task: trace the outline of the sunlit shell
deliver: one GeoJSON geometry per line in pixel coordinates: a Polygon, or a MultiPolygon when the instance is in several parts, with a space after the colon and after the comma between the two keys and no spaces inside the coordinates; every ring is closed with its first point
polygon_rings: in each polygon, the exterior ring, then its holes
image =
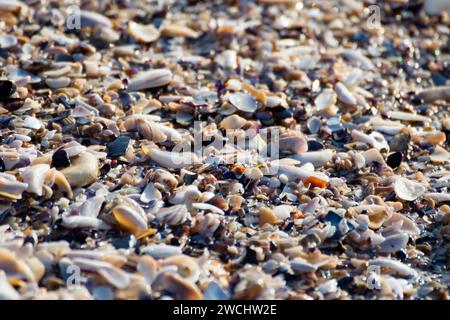
{"type": "Polygon", "coordinates": [[[443,163],[447,162],[450,158],[450,153],[445,149],[439,146],[436,146],[434,151],[431,155],[430,153],[430,160],[435,163],[443,163]]]}
{"type": "Polygon", "coordinates": [[[229,94],[228,98],[231,104],[239,110],[244,112],[248,112],[251,113],[255,112],[258,106],[257,103],[256,99],[251,95],[244,93],[243,93],[237,92],[239,93],[235,93],[229,94]]]}
{"type": "Polygon", "coordinates": [[[139,236],[147,231],[147,217],[142,209],[136,204],[130,207],[131,200],[127,200],[127,202],[118,205],[113,208],[112,213],[118,224],[122,229],[126,231],[131,233],[136,236],[139,236]]]}
{"type": "Polygon", "coordinates": [[[88,152],[85,152],[78,155],[78,157],[73,160],[71,166],[65,168],[60,171],[66,178],[72,188],[85,186],[92,183],[96,181],[99,173],[98,160],[95,156],[88,152]]]}
{"type": "Polygon", "coordinates": [[[163,86],[168,84],[172,78],[172,72],[168,69],[154,69],[152,70],[144,71],[140,73],[130,80],[128,86],[128,91],[135,91],[149,89],[163,86]]]}
{"type": "Polygon", "coordinates": [[[13,200],[17,200],[22,198],[22,193],[28,188],[28,184],[17,181],[16,180],[14,176],[4,175],[5,176],[0,175],[0,196],[9,199],[13,200]]]}
{"type": "Polygon", "coordinates": [[[140,41],[146,43],[150,43],[156,41],[159,37],[159,32],[154,26],[150,24],[148,25],[144,25],[137,23],[131,20],[128,24],[128,32],[138,41],[140,41]]]}
{"type": "Polygon", "coordinates": [[[405,233],[401,233],[387,237],[380,245],[379,251],[385,253],[393,253],[405,248],[407,243],[409,239],[408,235],[405,233]]]}
{"type": "Polygon", "coordinates": [[[340,82],[338,82],[335,86],[335,91],[339,100],[345,104],[350,105],[356,105],[357,103],[357,101],[354,95],[349,91],[345,85],[340,82]]]}
{"type": "Polygon", "coordinates": [[[276,223],[279,221],[280,221],[276,214],[270,208],[262,207],[259,210],[259,221],[260,225],[264,225],[266,223],[271,224],[271,225],[276,223]]]}
{"type": "Polygon", "coordinates": [[[238,115],[233,114],[225,118],[221,121],[219,125],[221,128],[228,129],[239,129],[246,125],[247,121],[247,120],[243,118],[238,115]]]}
{"type": "Polygon", "coordinates": [[[297,154],[298,153],[303,153],[307,151],[308,149],[308,144],[306,139],[302,133],[298,131],[288,131],[288,132],[281,134],[279,138],[279,147],[280,151],[288,151],[288,152],[297,154]]]}
{"type": "Polygon", "coordinates": [[[191,152],[183,152],[183,153],[163,151],[156,148],[148,148],[144,151],[149,158],[165,168],[174,169],[179,169],[192,166],[201,163],[197,155],[191,152]]]}
{"type": "Polygon", "coordinates": [[[426,192],[426,188],[421,184],[417,182],[401,177],[397,177],[397,178],[394,184],[394,190],[396,194],[400,199],[408,201],[413,201],[419,197],[424,193],[426,192]]]}

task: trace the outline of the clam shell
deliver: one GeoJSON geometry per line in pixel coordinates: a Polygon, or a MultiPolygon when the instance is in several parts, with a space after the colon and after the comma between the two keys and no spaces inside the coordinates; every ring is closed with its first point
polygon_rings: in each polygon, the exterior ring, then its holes
{"type": "Polygon", "coordinates": [[[408,122],[425,122],[425,123],[430,121],[430,118],[423,116],[411,113],[398,111],[389,111],[387,114],[388,117],[393,119],[400,120],[408,122]]]}
{"type": "Polygon", "coordinates": [[[128,91],[135,91],[148,89],[155,88],[167,85],[171,81],[172,77],[172,72],[168,69],[154,69],[146,71],[140,73],[130,80],[128,86],[128,91]]]}
{"type": "Polygon", "coordinates": [[[179,225],[186,221],[191,219],[191,215],[188,211],[186,206],[182,204],[165,208],[161,208],[156,214],[156,219],[162,223],[162,224],[166,224],[174,226],[179,225]]]}
{"type": "Polygon", "coordinates": [[[239,116],[239,115],[234,114],[225,118],[221,121],[219,125],[221,128],[228,129],[239,129],[246,125],[247,121],[247,120],[239,116]]]}
{"type": "Polygon", "coordinates": [[[421,184],[417,182],[401,177],[397,177],[397,178],[394,184],[394,190],[396,194],[400,199],[408,201],[413,201],[419,197],[424,193],[426,192],[426,188],[421,184]]]}
{"type": "Polygon", "coordinates": [[[154,259],[158,259],[165,258],[182,254],[181,248],[177,246],[168,245],[162,244],[153,244],[142,248],[141,251],[144,254],[146,254],[154,258],[154,259]]]}
{"type": "Polygon", "coordinates": [[[92,11],[80,10],[80,15],[81,23],[82,27],[93,27],[97,26],[97,25],[102,27],[113,28],[112,21],[111,23],[110,19],[103,15],[99,13],[92,11]]]}
{"type": "Polygon", "coordinates": [[[229,102],[240,111],[251,113],[255,112],[257,110],[258,104],[255,98],[251,95],[245,93],[241,93],[239,92],[237,93],[233,93],[228,95],[229,102]]]}
{"type": "Polygon", "coordinates": [[[141,208],[136,204],[132,206],[129,205],[130,201],[118,205],[112,209],[112,213],[120,228],[126,231],[131,233],[136,236],[139,236],[145,233],[148,229],[147,224],[147,217],[141,208]]]}
{"type": "Polygon", "coordinates": [[[445,149],[439,146],[436,146],[435,149],[431,155],[430,153],[430,160],[434,163],[445,163],[449,161],[450,157],[450,153],[445,149]]]}

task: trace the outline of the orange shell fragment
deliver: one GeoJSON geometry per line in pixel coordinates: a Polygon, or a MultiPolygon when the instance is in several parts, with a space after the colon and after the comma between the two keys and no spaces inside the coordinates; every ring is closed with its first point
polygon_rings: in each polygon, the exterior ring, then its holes
{"type": "Polygon", "coordinates": [[[309,176],[304,182],[305,185],[309,184],[312,186],[321,188],[325,188],[328,184],[327,182],[319,178],[313,176],[309,176]]]}

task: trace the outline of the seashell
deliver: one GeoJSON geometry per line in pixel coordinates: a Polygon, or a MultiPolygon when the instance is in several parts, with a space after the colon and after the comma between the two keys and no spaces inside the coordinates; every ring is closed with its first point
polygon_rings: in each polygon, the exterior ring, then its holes
{"type": "Polygon", "coordinates": [[[182,278],[182,277],[176,274],[166,272],[159,275],[155,280],[152,286],[153,290],[165,290],[170,292],[174,294],[175,299],[188,300],[200,300],[203,296],[201,292],[197,286],[191,282],[182,278]]]}
{"type": "Polygon", "coordinates": [[[219,126],[224,129],[239,129],[246,125],[247,124],[247,120],[239,116],[239,115],[234,114],[225,118],[220,122],[219,126]]]}
{"type": "Polygon", "coordinates": [[[420,231],[415,222],[400,213],[395,212],[384,222],[384,226],[388,226],[396,223],[400,221],[401,221],[401,226],[400,230],[412,236],[416,236],[420,235],[420,231]]]}
{"type": "Polygon", "coordinates": [[[139,24],[131,20],[128,24],[128,32],[138,41],[146,43],[150,43],[155,41],[159,38],[160,34],[158,30],[152,25],[151,24],[147,25],[145,25],[139,24]]]}
{"type": "Polygon", "coordinates": [[[256,111],[258,106],[256,99],[251,95],[244,93],[243,93],[237,92],[239,93],[232,93],[228,95],[228,99],[231,104],[239,110],[245,112],[252,113],[256,111]]]}
{"type": "Polygon", "coordinates": [[[302,133],[297,131],[292,131],[292,130],[287,132],[280,135],[279,140],[279,149],[282,151],[288,151],[297,154],[306,152],[308,149],[308,144],[306,139],[302,133]]]}
{"type": "Polygon", "coordinates": [[[192,233],[197,233],[203,236],[208,238],[213,236],[213,235],[218,228],[220,224],[221,220],[219,215],[212,213],[208,213],[206,214],[199,214],[196,216],[195,223],[194,227],[191,229],[192,233]]]}
{"type": "Polygon", "coordinates": [[[295,209],[295,208],[291,206],[287,205],[280,205],[273,208],[273,212],[278,219],[285,220],[289,218],[290,218],[290,213],[296,210],[295,209]]]}
{"type": "Polygon", "coordinates": [[[138,272],[142,273],[148,284],[149,285],[151,286],[154,280],[156,279],[158,271],[159,266],[157,262],[150,256],[141,256],[137,264],[136,269],[138,272]]]}
{"type": "Polygon", "coordinates": [[[379,248],[379,251],[383,253],[393,253],[405,248],[408,242],[409,238],[407,234],[405,233],[398,233],[400,234],[393,235],[386,238],[385,239],[381,244],[379,248]]]}
{"type": "Polygon", "coordinates": [[[434,163],[447,163],[450,158],[450,153],[445,149],[439,146],[436,146],[435,149],[431,155],[430,153],[430,160],[434,163]]]}
{"type": "Polygon", "coordinates": [[[400,122],[397,121],[385,120],[378,118],[372,118],[369,122],[373,129],[379,132],[381,132],[390,135],[395,135],[399,133],[405,126],[400,122]]]}
{"type": "Polygon", "coordinates": [[[20,13],[25,15],[29,10],[29,8],[27,4],[20,1],[14,0],[0,0],[0,10],[3,11],[11,12],[16,13],[20,13]]]}
{"type": "Polygon", "coordinates": [[[160,143],[165,141],[167,140],[167,136],[159,129],[155,126],[143,119],[136,119],[137,127],[137,128],[144,138],[150,141],[152,141],[156,143],[160,143]]]}
{"type": "Polygon", "coordinates": [[[357,103],[357,101],[353,94],[347,89],[343,83],[339,82],[335,85],[335,91],[339,100],[345,104],[350,105],[356,105],[357,103]]]}
{"type": "Polygon", "coordinates": [[[143,152],[152,160],[164,167],[172,169],[179,169],[189,167],[193,165],[200,164],[201,162],[197,156],[197,155],[191,152],[185,152],[181,153],[164,151],[154,148],[149,148],[143,152]]]}
{"type": "Polygon", "coordinates": [[[310,132],[310,133],[314,134],[318,133],[320,129],[322,124],[320,118],[316,117],[312,117],[307,120],[307,127],[310,132]]]}
{"type": "Polygon", "coordinates": [[[17,200],[22,198],[22,193],[28,188],[28,184],[26,183],[18,182],[14,176],[5,174],[0,174],[0,196],[11,200],[17,200]]]}
{"type": "Polygon", "coordinates": [[[161,31],[161,35],[165,37],[179,37],[190,38],[194,39],[198,37],[199,37],[199,33],[185,26],[178,25],[174,24],[167,24],[163,26],[161,31]]]}
{"type": "Polygon", "coordinates": [[[368,265],[371,266],[378,266],[383,268],[387,268],[392,270],[403,276],[410,277],[416,276],[416,272],[411,268],[405,264],[399,261],[393,259],[383,258],[377,258],[377,259],[369,261],[368,265]]]}
{"type": "Polygon", "coordinates": [[[5,69],[8,75],[9,79],[13,81],[18,85],[18,83],[21,83],[21,85],[25,85],[29,83],[38,83],[42,81],[41,78],[29,72],[11,65],[7,65],[5,69]]]}
{"type": "Polygon", "coordinates": [[[194,203],[191,205],[195,208],[199,210],[208,211],[222,215],[226,214],[224,212],[224,211],[217,207],[213,205],[206,203],[194,203]]]}
{"type": "Polygon", "coordinates": [[[370,146],[374,147],[379,150],[389,150],[389,146],[385,139],[383,135],[377,132],[373,132],[369,135],[355,129],[351,131],[351,135],[354,140],[362,142],[367,144],[370,146]]]}
{"type": "Polygon", "coordinates": [[[93,27],[97,26],[109,28],[113,28],[112,21],[111,23],[110,19],[103,15],[99,13],[92,11],[80,10],[80,21],[83,28],[86,27],[93,27]]]}
{"type": "MultiPolygon", "coordinates": [[[[327,186],[329,181],[329,177],[321,172],[316,172],[309,170],[304,169],[306,168],[292,166],[280,165],[278,168],[278,174],[284,174],[288,177],[289,181],[294,181],[299,179],[303,181],[305,184],[309,184],[313,186],[322,188],[327,186]]],[[[311,165],[314,169],[312,163],[311,165]]]]}
{"type": "Polygon", "coordinates": [[[397,177],[394,183],[394,190],[396,194],[400,199],[408,201],[413,201],[422,195],[422,194],[426,192],[426,188],[421,184],[417,182],[401,177],[397,177]]]}
{"type": "MultiPolygon", "coordinates": [[[[219,56],[218,57],[217,62],[222,68],[232,70],[236,70],[238,67],[238,63],[237,54],[235,50],[226,50],[219,56]]],[[[228,83],[227,87],[230,87],[230,83],[228,83]]]]}
{"type": "MultiPolygon", "coordinates": [[[[441,86],[425,89],[418,93],[415,98],[414,100],[420,103],[420,102],[427,103],[433,103],[434,101],[441,100],[449,102],[450,100],[450,86],[446,85],[448,86],[441,86]]],[[[450,8],[450,3],[447,3],[447,10],[449,10],[450,8]]],[[[440,0],[441,2],[446,1],[448,2],[448,0],[440,0]]]]}
{"type": "Polygon", "coordinates": [[[83,228],[97,230],[108,230],[112,227],[101,220],[93,217],[85,216],[66,216],[62,218],[62,225],[66,228],[72,229],[83,228]]]}
{"type": "Polygon", "coordinates": [[[375,162],[382,164],[386,163],[383,157],[377,149],[373,148],[366,151],[362,152],[362,156],[364,157],[366,165],[369,165],[375,162]]]}
{"type": "Polygon", "coordinates": [[[24,124],[23,124],[25,128],[35,129],[37,130],[41,128],[43,126],[41,121],[34,117],[28,116],[26,116],[24,120],[24,124]]]}
{"type": "Polygon", "coordinates": [[[7,277],[13,277],[28,281],[35,281],[34,275],[32,271],[25,262],[21,260],[13,253],[6,249],[0,248],[0,270],[3,270],[6,274],[7,277]]]}
{"type": "Polygon", "coordinates": [[[169,190],[172,190],[176,188],[178,184],[178,180],[169,172],[165,170],[161,169],[157,169],[151,176],[151,180],[152,182],[160,184],[164,186],[169,190]]]}
{"type": "Polygon", "coordinates": [[[259,223],[261,226],[267,223],[271,225],[273,225],[279,222],[280,222],[280,220],[274,212],[270,208],[262,207],[259,210],[259,223]]]}
{"type": "Polygon", "coordinates": [[[323,112],[324,112],[329,115],[335,115],[338,111],[335,105],[337,101],[337,96],[333,89],[325,89],[315,98],[314,102],[316,107],[318,111],[323,112]]]}
{"type": "Polygon", "coordinates": [[[198,281],[200,274],[200,267],[196,260],[186,255],[179,255],[175,256],[171,256],[161,261],[161,266],[177,266],[177,273],[185,279],[194,283],[198,281]]]}
{"type": "Polygon", "coordinates": [[[148,89],[155,88],[167,85],[171,80],[172,76],[172,72],[168,69],[154,69],[146,71],[140,73],[130,80],[128,86],[128,91],[135,91],[148,89]]]}
{"type": "Polygon", "coordinates": [[[145,233],[148,229],[147,224],[148,220],[146,214],[139,205],[132,200],[126,198],[122,198],[124,202],[116,206],[112,209],[112,213],[120,228],[136,236],[139,236],[145,233]]]}
{"type": "Polygon", "coordinates": [[[437,203],[444,202],[450,202],[450,194],[448,193],[439,193],[433,192],[435,193],[426,193],[422,195],[426,198],[428,198],[433,200],[437,203]]]}
{"type": "Polygon", "coordinates": [[[0,269],[0,300],[18,300],[22,297],[20,295],[9,282],[4,271],[0,269]]]}
{"type": "Polygon", "coordinates": [[[97,196],[90,198],[81,205],[79,212],[80,212],[80,216],[84,216],[88,217],[97,218],[99,214],[105,198],[104,196],[97,196]]]}
{"type": "Polygon", "coordinates": [[[67,77],[61,77],[59,78],[50,78],[45,80],[46,84],[52,89],[56,89],[68,87],[70,85],[71,81],[71,79],[67,77]]]}
{"type": "Polygon", "coordinates": [[[405,121],[410,122],[429,122],[430,118],[423,116],[411,113],[398,111],[389,111],[387,114],[388,117],[393,119],[405,121]]]}
{"type": "Polygon", "coordinates": [[[109,263],[104,261],[93,260],[84,258],[74,258],[72,261],[74,265],[78,266],[81,269],[86,271],[95,272],[102,276],[103,278],[115,287],[119,289],[124,289],[128,287],[130,283],[130,279],[127,273],[120,269],[115,267],[109,263]]]}
{"type": "Polygon", "coordinates": [[[99,173],[98,164],[98,160],[95,156],[88,152],[85,152],[78,155],[78,157],[72,160],[72,165],[61,170],[60,171],[66,178],[72,188],[78,187],[82,187],[92,183],[96,181],[99,173]]]}
{"type": "Polygon", "coordinates": [[[141,248],[141,253],[149,255],[155,259],[160,259],[178,255],[182,254],[181,248],[177,246],[168,245],[162,244],[152,244],[141,248]]]}
{"type": "Polygon", "coordinates": [[[12,35],[5,34],[0,36],[0,48],[4,49],[8,49],[17,45],[18,43],[18,41],[16,37],[12,35]]]}
{"type": "Polygon", "coordinates": [[[191,216],[188,211],[186,206],[182,204],[165,208],[161,208],[156,214],[156,219],[159,221],[163,224],[167,224],[172,226],[179,225],[183,223],[187,220],[191,220],[191,216]]]}
{"type": "Polygon", "coordinates": [[[327,163],[332,160],[333,155],[333,151],[329,149],[325,149],[323,150],[315,151],[311,151],[292,155],[292,158],[299,160],[302,164],[309,163],[313,164],[315,168],[318,168],[323,166],[327,163]]]}
{"type": "Polygon", "coordinates": [[[254,167],[252,168],[246,168],[244,172],[244,175],[248,178],[252,180],[258,180],[262,178],[263,176],[263,174],[259,168],[254,167]]]}
{"type": "Polygon", "coordinates": [[[160,191],[156,188],[152,182],[148,183],[141,195],[140,197],[140,201],[144,203],[149,203],[152,201],[157,201],[162,199],[162,195],[160,191]]]}
{"type": "Polygon", "coordinates": [[[346,59],[352,62],[355,62],[356,64],[364,69],[371,70],[375,70],[375,66],[370,59],[363,55],[359,50],[349,49],[345,49],[341,51],[342,56],[346,59]]]}
{"type": "Polygon", "coordinates": [[[229,205],[233,211],[237,211],[241,209],[243,202],[244,204],[245,199],[239,195],[230,195],[228,199],[229,205]]]}
{"type": "Polygon", "coordinates": [[[28,184],[26,191],[32,193],[34,193],[39,196],[43,196],[43,189],[45,181],[48,179],[50,171],[50,166],[46,164],[39,164],[25,168],[21,175],[24,182],[28,184]]]}

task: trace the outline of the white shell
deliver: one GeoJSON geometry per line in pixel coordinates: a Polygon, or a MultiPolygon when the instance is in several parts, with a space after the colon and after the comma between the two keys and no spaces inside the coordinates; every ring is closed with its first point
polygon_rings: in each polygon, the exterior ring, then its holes
{"type": "Polygon", "coordinates": [[[402,177],[398,177],[395,182],[394,185],[394,190],[396,194],[400,199],[408,201],[412,201],[416,199],[422,195],[426,190],[426,189],[423,185],[419,183],[402,177]]]}

